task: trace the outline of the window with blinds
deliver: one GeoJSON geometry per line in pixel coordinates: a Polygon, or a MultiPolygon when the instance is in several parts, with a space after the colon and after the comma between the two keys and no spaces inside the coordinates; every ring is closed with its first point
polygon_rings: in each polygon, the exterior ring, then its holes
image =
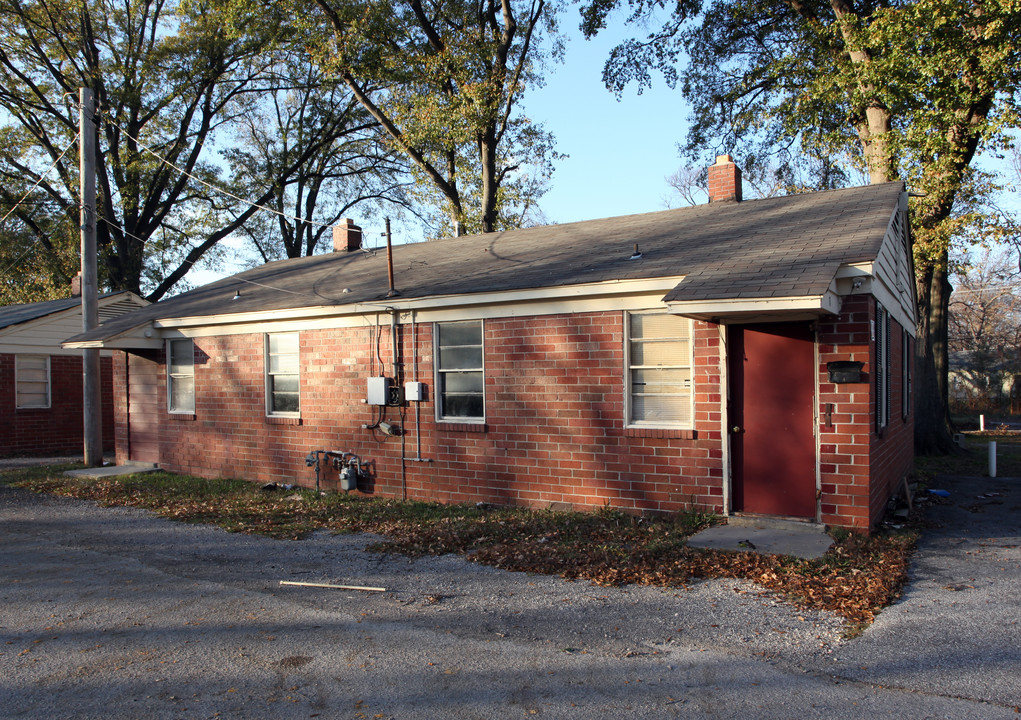
{"type": "Polygon", "coordinates": [[[300,410],[300,386],[299,337],[298,333],[281,333],[266,335],[266,387],[267,415],[298,417],[300,410]]]}
{"type": "Polygon", "coordinates": [[[628,403],[628,424],[632,426],[692,428],[692,375],[691,320],[668,314],[629,314],[627,323],[628,403]]]}
{"type": "Polygon", "coordinates": [[[16,358],[15,368],[16,386],[16,408],[50,408],[50,370],[49,355],[22,355],[18,354],[16,358]]]}
{"type": "Polygon", "coordinates": [[[167,341],[168,407],[170,413],[194,413],[195,407],[194,362],[194,342],[189,339],[167,341]]]}

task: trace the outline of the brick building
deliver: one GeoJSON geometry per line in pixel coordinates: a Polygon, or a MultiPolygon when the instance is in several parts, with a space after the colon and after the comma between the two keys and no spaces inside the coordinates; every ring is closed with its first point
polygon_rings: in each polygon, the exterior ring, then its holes
{"type": "Polygon", "coordinates": [[[396,246],[391,253],[363,249],[360,230],[349,220],[334,230],[334,253],[267,264],[148,307],[69,341],[68,346],[122,350],[114,358],[117,461],[150,461],[172,471],[292,483],[427,500],[589,508],[609,505],[640,513],[669,513],[692,507],[721,513],[777,516],[865,530],[874,524],[912,464],[911,374],[915,325],[914,286],[904,187],[897,183],[741,202],[739,169],[724,155],[711,170],[712,202],[700,207],[396,246]]]}
{"type": "MultiPolygon", "coordinates": [[[[81,350],[61,348],[61,341],[82,330],[81,297],[72,298],[0,307],[0,456],[20,456],[82,453],[83,447],[83,375],[81,350]]],[[[113,451],[112,352],[106,351],[100,354],[104,449],[113,451]]],[[[146,302],[131,293],[115,293],[102,296],[99,303],[101,321],[144,306],[146,302]]]]}

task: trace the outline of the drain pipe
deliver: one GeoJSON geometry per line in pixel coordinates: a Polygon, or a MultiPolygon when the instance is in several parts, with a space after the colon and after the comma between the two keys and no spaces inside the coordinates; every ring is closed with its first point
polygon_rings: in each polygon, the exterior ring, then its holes
{"type": "MultiPolygon", "coordinates": [[[[433,462],[428,458],[423,458],[421,454],[421,433],[420,429],[421,419],[421,403],[416,401],[415,409],[416,456],[407,459],[413,462],[433,462]]],[[[413,356],[412,359],[413,377],[416,382],[419,382],[419,376],[417,350],[417,323],[414,311],[411,311],[412,349],[413,356]]]]}
{"type": "MultiPolygon", "coordinates": [[[[413,373],[415,382],[419,382],[417,348],[417,319],[414,311],[412,311],[411,321],[412,325],[413,365],[413,373]]],[[[421,437],[420,422],[421,406],[420,402],[416,402],[415,407],[416,452],[416,461],[424,461],[421,455],[421,437]]]]}
{"type": "Polygon", "coordinates": [[[391,329],[392,351],[392,370],[395,384],[399,384],[403,376],[403,372],[398,376],[398,369],[399,354],[398,349],[398,338],[397,334],[398,330],[398,310],[392,306],[388,308],[391,315],[391,329]]]}

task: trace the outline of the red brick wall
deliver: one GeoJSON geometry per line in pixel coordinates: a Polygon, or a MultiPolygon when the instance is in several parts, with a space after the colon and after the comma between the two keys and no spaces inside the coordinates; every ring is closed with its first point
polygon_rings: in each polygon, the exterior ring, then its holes
{"type": "MultiPolygon", "coordinates": [[[[913,363],[914,353],[913,339],[909,337],[906,349],[903,337],[902,326],[891,317],[890,346],[890,394],[891,398],[889,422],[879,433],[874,422],[870,436],[871,481],[870,518],[873,525],[883,518],[889,498],[902,490],[902,480],[913,469],[914,419],[913,402],[909,402],[906,417],[904,412],[902,359],[906,350],[913,363]]],[[[875,302],[871,308],[875,315],[875,302]]],[[[876,400],[873,392],[873,409],[876,400]]]]}
{"type": "MultiPolygon", "coordinates": [[[[875,354],[871,326],[876,314],[875,300],[868,296],[846,298],[841,318],[819,322],[820,395],[819,400],[821,496],[822,522],[864,530],[872,527],[883,517],[888,499],[899,490],[902,478],[912,469],[914,409],[903,418],[901,369],[902,351],[902,328],[895,320],[891,320],[891,398],[890,421],[880,437],[875,422],[875,354]],[[863,377],[860,383],[829,383],[826,363],[836,360],[851,360],[863,363],[863,377]],[[833,411],[827,424],[827,409],[831,403],[833,411]]],[[[913,358],[913,346],[907,350],[913,358]]]]}
{"type": "MultiPolygon", "coordinates": [[[[418,378],[428,386],[428,400],[402,408],[386,408],[386,421],[405,429],[401,438],[362,428],[377,420],[376,408],[364,404],[367,377],[382,374],[394,377],[389,323],[384,316],[378,347],[371,328],[301,331],[301,419],[266,418],[263,370],[263,334],[196,338],[195,415],[169,415],[166,411],[165,366],[159,371],[160,465],[172,471],[313,486],[316,477],[303,460],[312,449],[352,451],[370,466],[370,475],[359,488],[373,494],[450,502],[488,502],[535,506],[596,507],[608,504],[636,512],[673,512],[687,508],[722,512],[724,491],[718,326],[699,322],[694,323],[694,431],[625,429],[623,313],[607,312],[485,320],[486,424],[438,423],[434,418],[432,325],[400,326],[402,363],[396,374],[401,382],[418,378]]],[[[893,343],[893,404],[890,427],[882,439],[873,436],[869,326],[874,310],[868,297],[848,298],[842,318],[819,322],[821,519],[824,523],[866,529],[878,519],[877,514],[911,458],[911,422],[900,419],[899,336],[893,343]],[[852,384],[829,383],[825,363],[834,360],[861,360],[866,381],[852,384]]],[[[319,481],[323,489],[337,489],[338,474],[326,462],[319,481]]],[[[127,457],[127,435],[118,424],[118,458],[127,457]]],[[[122,418],[127,406],[119,379],[116,408],[122,418]]],[[[118,359],[118,377],[123,379],[123,358],[118,359]]]]}
{"type": "MultiPolygon", "coordinates": [[[[83,451],[83,415],[82,362],[80,357],[68,356],[50,356],[51,408],[16,408],[15,354],[0,354],[0,456],[52,455],[61,454],[80,455],[83,451]]],[[[114,420],[112,401],[112,370],[111,357],[101,357],[101,385],[103,416],[103,449],[113,450],[114,420]]]]}
{"type": "MultiPolygon", "coordinates": [[[[252,480],[314,484],[314,475],[303,460],[312,449],[350,450],[372,465],[372,477],[363,487],[376,494],[453,502],[490,502],[545,506],[597,507],[607,503],[635,511],[669,512],[692,506],[721,512],[722,487],[717,329],[697,322],[695,328],[695,431],[630,430],[624,429],[623,315],[619,312],[485,320],[487,417],[485,426],[438,423],[434,420],[432,326],[401,326],[404,362],[401,380],[414,379],[413,363],[417,352],[418,378],[429,387],[428,401],[402,409],[387,408],[387,421],[406,428],[405,437],[389,437],[361,427],[373,423],[375,409],[364,404],[367,377],[381,372],[369,328],[301,332],[302,404],[301,423],[264,416],[263,335],[241,335],[196,339],[196,415],[177,418],[168,415],[161,436],[161,465],[171,470],[207,475],[241,476],[252,480]],[[416,457],[420,437],[422,457],[431,462],[401,461],[402,443],[406,457],[416,457]]],[[[384,323],[380,354],[392,377],[389,325],[384,323]]],[[[336,488],[337,473],[330,468],[321,475],[322,487],[336,488]]]]}
{"type": "Polygon", "coordinates": [[[864,529],[869,527],[869,439],[872,426],[870,368],[870,298],[866,296],[845,298],[842,315],[838,318],[823,320],[818,323],[819,377],[819,415],[821,518],[823,523],[864,529]],[[857,361],[863,364],[863,377],[860,383],[834,383],[829,381],[827,363],[835,361],[857,361]]]}

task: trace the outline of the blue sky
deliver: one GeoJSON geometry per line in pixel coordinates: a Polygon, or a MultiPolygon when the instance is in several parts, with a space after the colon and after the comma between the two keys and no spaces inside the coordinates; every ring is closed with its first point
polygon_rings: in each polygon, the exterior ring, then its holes
{"type": "Polygon", "coordinates": [[[568,39],[564,63],[553,67],[545,87],[529,92],[524,101],[525,115],[542,124],[555,135],[557,151],[569,156],[558,163],[551,189],[538,203],[549,221],[558,223],[661,210],[670,191],[665,178],[681,166],[676,144],[684,138],[688,109],[679,91],[671,90],[660,80],[639,96],[635,87],[627,88],[619,101],[601,82],[602,67],[611,49],[623,35],[606,32],[587,42],[576,29],[577,15],[570,12],[563,23],[568,39]]]}

